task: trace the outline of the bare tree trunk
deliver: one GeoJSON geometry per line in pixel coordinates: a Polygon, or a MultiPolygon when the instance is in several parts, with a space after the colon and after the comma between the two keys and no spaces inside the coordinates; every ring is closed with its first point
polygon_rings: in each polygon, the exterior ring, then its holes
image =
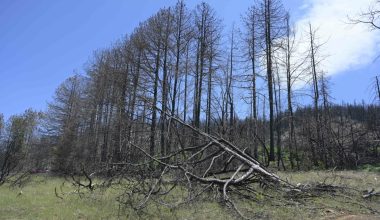
{"type": "MultiPolygon", "coordinates": [[[[157,105],[158,95],[158,84],[159,78],[160,58],[160,48],[158,48],[156,58],[155,70],[154,77],[153,96],[153,106],[155,106],[157,105]]],[[[157,112],[156,108],[152,108],[152,119],[150,131],[150,153],[151,155],[155,155],[155,143],[157,116],[157,112]]]]}
{"type": "Polygon", "coordinates": [[[116,157],[119,162],[126,159],[125,155],[126,151],[126,144],[124,140],[123,140],[126,130],[127,121],[126,108],[127,103],[126,102],[126,95],[128,79],[129,69],[129,64],[126,65],[126,70],[122,75],[121,81],[122,85],[120,87],[120,94],[118,98],[118,109],[119,113],[118,124],[118,131],[117,142],[119,149],[115,153],[114,157],[116,157]]]}
{"type": "MultiPolygon", "coordinates": [[[[192,119],[194,127],[199,128],[199,120],[197,110],[198,112],[199,98],[200,100],[199,93],[199,88],[200,84],[199,82],[201,77],[200,70],[199,62],[200,56],[200,43],[198,40],[197,44],[196,59],[196,64],[195,78],[194,83],[195,83],[194,87],[194,91],[193,110],[193,117],[192,119]]],[[[197,139],[198,135],[195,131],[193,134],[192,142],[194,145],[196,144],[198,140],[197,139]]]]}
{"type": "MultiPolygon", "coordinates": [[[[170,18],[171,14],[170,13],[170,8],[167,12],[167,16],[165,33],[164,52],[163,69],[162,90],[162,109],[165,113],[167,111],[168,97],[168,85],[169,87],[168,78],[168,59],[169,45],[170,23],[170,18]]],[[[166,130],[165,132],[167,125],[166,116],[165,114],[161,114],[160,116],[161,120],[160,119],[161,125],[161,155],[163,156],[170,152],[170,146],[168,141],[166,140],[165,136],[166,130]]]]}
{"type": "Polygon", "coordinates": [[[251,102],[250,129],[251,135],[253,142],[253,152],[254,158],[258,159],[258,136],[257,129],[258,125],[257,120],[258,119],[257,114],[257,93],[256,88],[257,90],[256,79],[256,59],[257,53],[256,48],[257,38],[256,25],[258,25],[257,16],[258,18],[257,11],[257,7],[251,7],[248,12],[246,17],[244,18],[245,24],[247,31],[247,38],[245,39],[248,50],[249,61],[250,61],[252,74],[250,84],[251,82],[251,102]]]}
{"type": "Polygon", "coordinates": [[[175,70],[174,81],[173,90],[172,105],[171,114],[174,115],[176,106],[177,87],[178,81],[179,71],[179,67],[181,54],[181,50],[182,30],[183,32],[182,28],[183,24],[182,23],[184,11],[184,4],[182,0],[180,3],[179,1],[179,11],[176,13],[180,13],[176,16],[178,16],[177,30],[176,47],[176,55],[175,70]]]}
{"type": "Polygon", "coordinates": [[[273,105],[274,107],[273,90],[273,82],[272,59],[272,45],[271,22],[271,16],[270,12],[271,6],[271,0],[265,0],[265,31],[266,51],[267,73],[267,84],[268,88],[269,108],[269,115],[270,123],[269,127],[270,137],[270,146],[269,161],[275,161],[274,140],[274,110],[273,105]]]}
{"type": "Polygon", "coordinates": [[[208,83],[207,91],[207,95],[206,120],[206,129],[205,129],[207,133],[210,133],[211,115],[211,102],[212,96],[211,98],[212,92],[212,82],[213,66],[212,68],[213,62],[213,54],[212,56],[213,51],[213,47],[211,44],[210,53],[211,53],[209,59],[209,67],[208,80],[207,85],[208,83]]]}
{"type": "Polygon", "coordinates": [[[128,144],[131,140],[132,127],[132,123],[135,113],[135,109],[137,94],[137,90],[139,82],[141,65],[141,55],[142,51],[139,51],[139,55],[138,55],[136,67],[136,71],[133,77],[133,86],[132,99],[130,104],[129,123],[127,132],[127,138],[128,144]]]}
{"type": "Polygon", "coordinates": [[[292,99],[292,83],[291,62],[291,52],[290,43],[291,45],[290,38],[290,26],[289,21],[290,19],[288,14],[286,17],[287,32],[286,47],[286,64],[287,94],[288,115],[289,129],[289,139],[288,143],[289,153],[289,160],[291,165],[291,169],[294,169],[294,159],[296,159],[296,162],[298,166],[298,154],[296,144],[295,130],[294,121],[294,117],[292,99]],[[293,145],[295,146],[296,150],[297,151],[293,152],[293,145]]]}
{"type": "Polygon", "coordinates": [[[230,107],[229,128],[229,132],[230,140],[233,141],[234,139],[234,107],[233,88],[233,84],[232,86],[233,78],[233,59],[234,53],[233,55],[234,43],[234,27],[232,30],[231,42],[230,55],[230,65],[228,90],[230,92],[228,93],[229,97],[228,98],[230,107]]]}
{"type": "MultiPolygon", "coordinates": [[[[318,150],[321,146],[320,125],[319,101],[319,97],[318,78],[316,69],[315,54],[315,48],[314,35],[311,24],[309,24],[310,38],[311,61],[312,75],[313,80],[314,100],[314,110],[316,125],[316,136],[317,148],[318,150]]],[[[311,146],[313,164],[318,167],[318,161],[316,155],[316,151],[313,144],[311,146]]]]}
{"type": "Polygon", "coordinates": [[[379,76],[376,76],[376,81],[377,93],[379,101],[380,103],[380,83],[379,76]]]}
{"type": "Polygon", "coordinates": [[[186,48],[186,54],[185,71],[184,75],[185,73],[184,92],[184,107],[183,112],[184,110],[183,117],[183,121],[186,122],[187,120],[187,107],[188,85],[188,75],[189,57],[189,45],[187,45],[186,48]]]}
{"type": "Polygon", "coordinates": [[[282,144],[281,137],[282,133],[281,132],[282,116],[281,97],[281,83],[279,74],[279,70],[276,62],[276,75],[277,81],[276,79],[277,89],[276,88],[274,92],[275,92],[275,97],[276,117],[276,123],[277,143],[277,167],[280,168],[280,163],[285,171],[286,169],[283,161],[282,154],[282,144]]]}

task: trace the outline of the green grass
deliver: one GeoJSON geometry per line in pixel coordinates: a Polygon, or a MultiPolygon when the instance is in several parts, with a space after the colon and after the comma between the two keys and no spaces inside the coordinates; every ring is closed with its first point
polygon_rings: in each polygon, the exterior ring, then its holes
{"type": "Polygon", "coordinates": [[[38,176],[33,178],[33,181],[29,183],[23,188],[11,188],[4,186],[0,188],[0,219],[107,219],[115,216],[116,206],[114,198],[109,194],[97,194],[96,196],[98,200],[90,199],[88,198],[94,195],[86,195],[86,198],[82,199],[72,193],[74,189],[67,181],[62,188],[62,191],[66,194],[61,196],[65,199],[61,199],[55,196],[55,187],[57,187],[59,193],[61,193],[61,187],[64,179],[38,176]]]}
{"type": "Polygon", "coordinates": [[[380,173],[380,164],[376,164],[372,165],[368,164],[367,165],[363,165],[359,167],[359,170],[362,170],[370,172],[375,172],[380,173]]]}
{"type": "Polygon", "coordinates": [[[174,210],[164,207],[158,207],[154,205],[149,206],[148,211],[144,213],[139,213],[130,209],[119,209],[119,203],[115,200],[122,190],[120,189],[96,190],[93,192],[85,191],[80,198],[75,191],[76,189],[68,182],[61,178],[40,175],[32,177],[32,181],[28,183],[22,188],[16,187],[10,187],[6,185],[0,186],[0,219],[179,219],[229,219],[228,211],[215,202],[207,201],[191,204],[181,208],[174,210]],[[58,195],[64,199],[58,198],[55,193],[56,187],[58,195]]]}
{"type": "MultiPolygon", "coordinates": [[[[130,209],[119,209],[119,205],[115,199],[123,189],[94,190],[94,192],[85,192],[81,198],[74,192],[75,188],[68,182],[63,183],[65,179],[43,175],[33,176],[32,181],[21,188],[4,185],[0,187],[0,219],[232,219],[237,218],[233,210],[229,209],[206,194],[201,200],[192,203],[175,209],[150,204],[144,213],[138,213],[130,209]],[[55,194],[55,188],[63,199],[58,198],[55,194]]],[[[255,201],[232,197],[241,211],[248,217],[260,219],[326,219],[349,214],[375,216],[367,207],[380,211],[380,199],[363,200],[360,196],[360,192],[356,195],[349,194],[347,198],[338,197],[328,194],[323,195],[319,197],[290,199],[271,190],[267,190],[263,192],[281,199],[272,199],[258,194],[255,201]]],[[[278,174],[295,184],[304,183],[320,182],[357,188],[361,190],[373,188],[380,192],[380,173],[361,171],[342,171],[336,172],[312,171],[310,172],[282,172],[278,174]]],[[[178,189],[173,196],[173,200],[182,193],[178,189]]]]}

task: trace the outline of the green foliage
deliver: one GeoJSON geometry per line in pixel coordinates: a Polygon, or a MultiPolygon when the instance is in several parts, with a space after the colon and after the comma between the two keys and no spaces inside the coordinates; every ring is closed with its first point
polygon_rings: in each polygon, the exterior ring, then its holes
{"type": "Polygon", "coordinates": [[[359,170],[363,170],[369,172],[375,172],[380,173],[380,163],[376,164],[372,164],[374,165],[369,164],[363,165],[358,168],[359,170]]]}

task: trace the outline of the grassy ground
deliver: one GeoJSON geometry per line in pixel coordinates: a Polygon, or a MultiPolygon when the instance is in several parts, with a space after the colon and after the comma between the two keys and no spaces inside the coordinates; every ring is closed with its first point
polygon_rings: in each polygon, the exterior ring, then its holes
{"type": "MultiPolygon", "coordinates": [[[[4,185],[0,187],[0,219],[140,219],[236,219],[234,212],[211,198],[206,198],[183,207],[172,209],[151,205],[145,213],[137,213],[129,209],[121,210],[114,197],[121,191],[117,189],[103,191],[87,192],[80,197],[72,191],[76,190],[67,182],[63,185],[64,179],[42,175],[33,177],[31,182],[21,188],[4,185]],[[62,198],[58,198],[55,193],[55,187],[62,198]]],[[[380,211],[380,199],[363,200],[360,196],[360,192],[356,195],[350,195],[346,197],[337,197],[327,194],[319,197],[291,199],[281,196],[280,200],[257,196],[256,201],[245,200],[234,198],[237,205],[248,217],[259,219],[335,219],[341,216],[354,215],[359,215],[369,219],[376,219],[376,214],[369,209],[380,211]]],[[[373,188],[380,192],[380,173],[364,171],[341,171],[337,172],[314,171],[310,172],[288,173],[279,173],[279,175],[295,184],[299,183],[324,182],[329,184],[342,185],[362,190],[373,188]]],[[[280,196],[267,189],[267,194],[280,196]]]]}

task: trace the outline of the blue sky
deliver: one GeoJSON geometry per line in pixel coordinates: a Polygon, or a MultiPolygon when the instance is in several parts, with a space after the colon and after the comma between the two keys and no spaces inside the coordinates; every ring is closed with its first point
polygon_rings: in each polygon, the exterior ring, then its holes
{"type": "MultiPolygon", "coordinates": [[[[106,0],[66,0],[62,1],[40,0],[0,0],[0,112],[7,116],[20,113],[30,107],[37,110],[44,110],[59,84],[75,71],[82,73],[86,62],[91,56],[94,50],[107,47],[124,35],[131,32],[140,22],[146,19],[162,7],[174,5],[176,0],[106,0]]],[[[332,94],[337,102],[343,101],[348,102],[365,100],[370,102],[371,94],[368,88],[372,78],[380,68],[379,62],[373,63],[373,53],[357,56],[352,56],[347,58],[351,62],[337,61],[335,65],[327,66],[331,69],[332,81],[332,94]],[[355,59],[359,61],[351,61],[355,59]]],[[[309,19],[324,23],[317,15],[320,10],[325,11],[323,7],[329,7],[325,1],[338,3],[343,0],[285,0],[284,4],[292,13],[297,24],[309,19]]],[[[224,20],[225,30],[228,31],[233,22],[240,22],[240,17],[252,3],[254,0],[209,0],[209,4],[214,7],[219,17],[224,20]]],[[[367,50],[371,47],[380,45],[377,37],[370,33],[364,41],[373,43],[362,46],[367,50]]],[[[336,48],[336,43],[326,50],[328,54],[342,51],[342,46],[336,48]]],[[[188,0],[187,5],[191,8],[201,1],[195,0],[188,0]]],[[[359,47],[344,53],[358,54],[359,47]]],[[[329,38],[326,33],[330,29],[322,30],[322,34],[329,38]]],[[[346,47],[350,47],[355,44],[348,41],[346,47]]],[[[352,7],[357,9],[357,5],[348,5],[347,8],[352,7]]],[[[344,0],[346,2],[359,2],[356,0],[344,0]]],[[[364,32],[360,28],[357,32],[364,32]]],[[[338,37],[337,42],[341,42],[338,37]]],[[[363,0],[367,2],[372,0],[363,0]]]]}

